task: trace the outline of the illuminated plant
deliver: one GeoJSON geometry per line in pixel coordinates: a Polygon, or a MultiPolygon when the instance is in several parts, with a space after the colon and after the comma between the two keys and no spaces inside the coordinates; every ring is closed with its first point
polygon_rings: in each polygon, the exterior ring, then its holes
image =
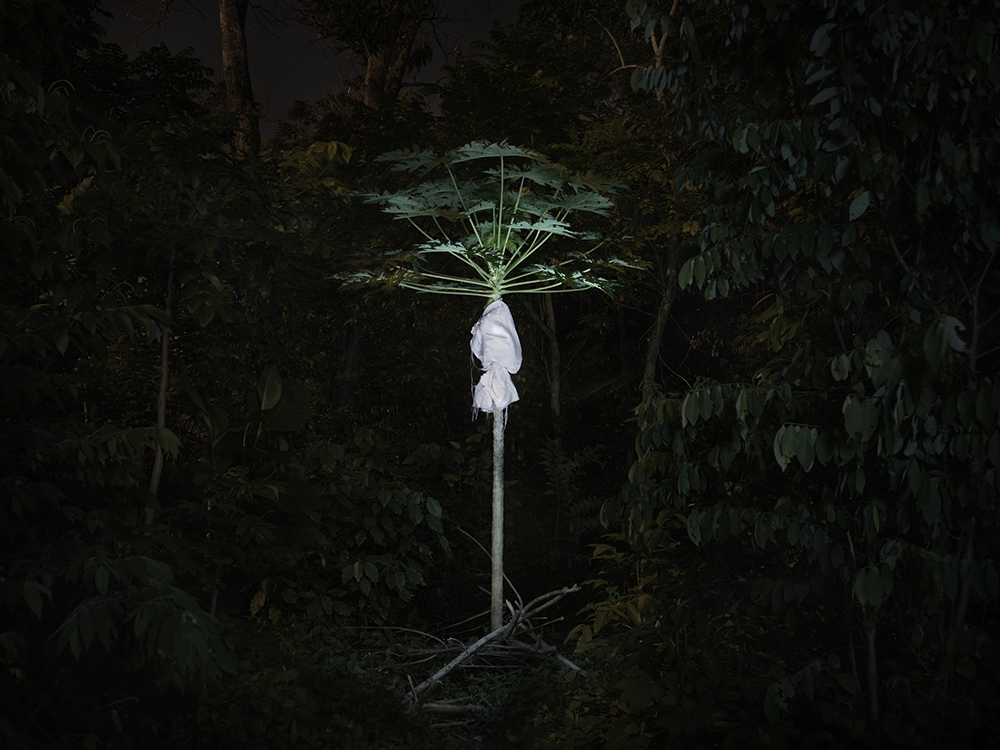
{"type": "Polygon", "coordinates": [[[418,291],[483,297],[496,301],[504,294],[572,291],[589,288],[609,289],[613,282],[598,272],[630,264],[617,258],[596,259],[593,254],[602,244],[594,234],[571,230],[569,220],[572,214],[587,213],[605,215],[613,204],[603,193],[616,191],[617,184],[570,174],[567,169],[536,153],[504,144],[472,143],[439,156],[431,152],[395,152],[382,156],[394,172],[409,172],[419,179],[411,185],[391,193],[367,196],[369,201],[380,203],[386,212],[411,224],[426,240],[409,251],[394,256],[380,278],[418,291]],[[587,251],[570,251],[559,254],[548,243],[555,236],[591,243],[587,251]]]}
{"type": "Polygon", "coordinates": [[[356,280],[381,281],[422,292],[483,297],[490,301],[473,332],[472,347],[485,372],[475,392],[476,409],[494,414],[491,630],[503,626],[503,430],[506,407],[518,397],[509,375],[520,368],[520,346],[510,313],[502,299],[504,294],[565,292],[594,288],[608,291],[614,283],[607,271],[634,266],[621,258],[595,256],[602,243],[596,235],[571,229],[569,217],[584,213],[603,215],[614,205],[604,192],[614,192],[616,185],[589,176],[581,177],[531,151],[504,144],[471,143],[441,156],[429,151],[389,153],[380,159],[391,164],[390,172],[410,173],[416,178],[412,184],[393,192],[367,196],[367,201],[381,204],[387,213],[409,222],[425,240],[413,249],[390,255],[381,271],[358,274],[356,280]],[[550,241],[554,236],[588,244],[587,250],[568,250],[550,241]]]}

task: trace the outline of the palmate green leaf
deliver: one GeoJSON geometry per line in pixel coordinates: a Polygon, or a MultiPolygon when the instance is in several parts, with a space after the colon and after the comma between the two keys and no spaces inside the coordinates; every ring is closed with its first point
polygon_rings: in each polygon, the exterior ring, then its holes
{"type": "Polygon", "coordinates": [[[499,207],[498,201],[492,200],[485,200],[481,199],[479,202],[467,209],[463,213],[464,216],[472,216],[481,212],[488,212],[492,213],[497,211],[499,207]]]}
{"type": "Polygon", "coordinates": [[[376,160],[380,162],[392,162],[391,171],[429,171],[443,163],[442,158],[429,149],[421,151],[397,150],[380,155],[376,160]]]}
{"type": "Polygon", "coordinates": [[[533,222],[525,221],[514,222],[506,226],[513,231],[536,232],[569,237],[577,236],[577,233],[571,229],[569,223],[553,218],[545,218],[540,221],[533,222]]]}
{"type": "Polygon", "coordinates": [[[451,163],[460,163],[477,159],[512,158],[523,158],[547,162],[547,160],[539,154],[505,143],[493,143],[487,144],[480,142],[471,142],[455,150],[454,154],[451,159],[451,163]]]}
{"type": "Polygon", "coordinates": [[[608,210],[614,206],[612,201],[599,193],[587,191],[581,191],[550,201],[551,206],[569,211],[585,211],[605,216],[608,210]]]}
{"type": "Polygon", "coordinates": [[[582,269],[570,268],[566,270],[559,266],[533,265],[524,269],[524,273],[534,278],[521,282],[512,282],[510,289],[515,292],[530,292],[531,281],[536,281],[546,286],[557,285],[553,288],[541,291],[571,291],[591,288],[600,290],[608,294],[612,293],[618,286],[617,281],[599,273],[593,266],[582,269]]]}
{"type": "MultiPolygon", "coordinates": [[[[436,176],[390,194],[367,194],[365,201],[381,204],[387,214],[409,221],[426,239],[408,256],[399,253],[392,262],[398,268],[376,274],[353,274],[351,282],[377,279],[424,292],[473,295],[494,299],[509,293],[532,293],[590,288],[607,288],[613,281],[593,272],[594,262],[577,255],[564,255],[560,260],[526,262],[553,237],[572,238],[582,242],[596,241],[598,237],[572,229],[567,217],[576,211],[604,215],[614,205],[600,190],[613,190],[615,185],[588,177],[573,177],[565,168],[551,163],[542,155],[507,144],[473,143],[440,156],[427,152],[394,152],[381,158],[391,164],[390,171],[408,170],[424,177],[436,176]],[[450,255],[468,267],[469,277],[456,276],[454,271],[438,272],[428,261],[443,254],[450,255]],[[486,160],[478,174],[470,163],[486,160]]],[[[631,266],[624,261],[616,266],[623,271],[631,266]]]]}

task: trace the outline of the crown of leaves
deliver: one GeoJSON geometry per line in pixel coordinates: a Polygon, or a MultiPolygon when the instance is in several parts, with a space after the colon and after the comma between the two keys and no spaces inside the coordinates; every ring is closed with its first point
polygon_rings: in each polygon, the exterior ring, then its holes
{"type": "Polygon", "coordinates": [[[418,179],[398,191],[364,195],[367,202],[380,204],[386,213],[409,222],[425,240],[409,251],[393,254],[383,272],[355,274],[354,281],[382,280],[422,292],[478,296],[498,300],[503,294],[555,292],[594,288],[609,292],[616,282],[605,273],[614,266],[631,267],[629,261],[595,254],[607,241],[597,234],[572,230],[568,219],[578,213],[605,215],[614,204],[605,194],[614,194],[621,185],[589,175],[575,175],[536,152],[501,143],[486,144],[475,142],[441,155],[428,151],[396,151],[379,157],[395,172],[411,173],[418,179]],[[587,242],[590,246],[585,250],[564,251],[540,261],[540,251],[552,237],[564,237],[587,242]],[[447,273],[449,263],[441,255],[458,261],[458,271],[447,273]]]}

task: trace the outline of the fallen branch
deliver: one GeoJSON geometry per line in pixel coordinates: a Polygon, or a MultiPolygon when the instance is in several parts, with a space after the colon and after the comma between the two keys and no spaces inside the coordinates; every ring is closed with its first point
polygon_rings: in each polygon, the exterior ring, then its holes
{"type": "Polygon", "coordinates": [[[546,643],[540,635],[532,633],[530,634],[535,643],[534,649],[540,653],[552,653],[558,661],[572,670],[581,674],[581,676],[586,676],[586,672],[573,662],[559,652],[556,647],[546,643]]]}
{"type": "MultiPolygon", "coordinates": [[[[491,631],[467,647],[433,675],[412,688],[406,700],[410,705],[410,712],[416,714],[425,705],[432,692],[442,679],[484,647],[497,639],[508,640],[518,626],[525,623],[538,613],[554,604],[566,595],[580,590],[579,585],[575,585],[547,593],[537,597],[517,611],[512,608],[512,615],[509,622],[491,631]]],[[[527,644],[519,644],[523,647],[527,644]]]]}
{"type": "Polygon", "coordinates": [[[441,679],[488,643],[504,634],[507,626],[502,626],[484,636],[468,647],[446,665],[433,675],[415,687],[411,689],[410,701],[412,701],[411,712],[416,714],[429,696],[430,691],[439,683],[441,679]],[[428,696],[422,696],[427,691],[428,696]]]}
{"type": "Polygon", "coordinates": [[[437,729],[447,728],[466,727],[472,725],[474,722],[470,719],[460,721],[447,722],[439,723],[435,723],[428,725],[432,728],[437,729]]]}
{"type": "Polygon", "coordinates": [[[487,713],[489,709],[480,705],[464,703],[464,704],[451,701],[442,701],[434,702],[428,701],[423,704],[422,711],[426,713],[443,714],[487,713]]]}

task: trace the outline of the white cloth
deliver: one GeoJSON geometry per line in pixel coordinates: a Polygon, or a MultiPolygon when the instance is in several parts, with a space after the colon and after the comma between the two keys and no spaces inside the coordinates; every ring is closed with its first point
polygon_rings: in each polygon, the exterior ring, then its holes
{"type": "Polygon", "coordinates": [[[497,300],[486,307],[480,319],[472,328],[471,350],[482,364],[484,372],[474,391],[474,408],[491,414],[496,406],[504,411],[508,405],[519,398],[510,375],[519,371],[522,360],[521,346],[509,308],[502,300],[497,300]]]}

